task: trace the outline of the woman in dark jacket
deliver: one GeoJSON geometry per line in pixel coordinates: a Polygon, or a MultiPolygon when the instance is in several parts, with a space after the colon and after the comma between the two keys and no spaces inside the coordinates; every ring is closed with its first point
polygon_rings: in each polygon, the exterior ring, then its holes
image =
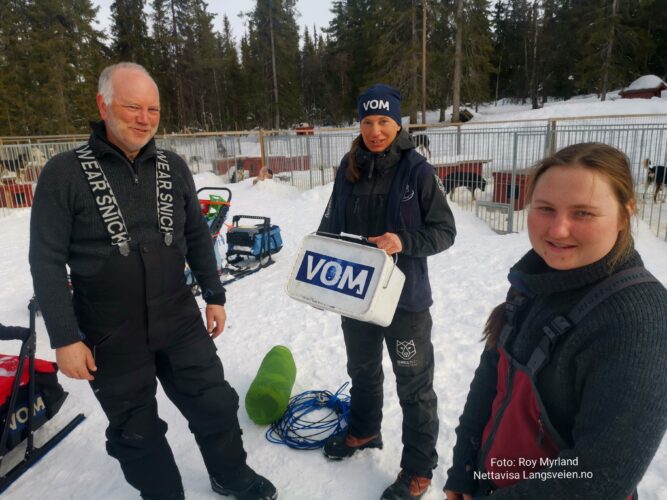
{"type": "Polygon", "coordinates": [[[437,465],[436,442],[438,434],[437,399],[432,387],[434,369],[429,308],[432,303],[426,258],[452,246],[456,234],[453,216],[448,206],[443,187],[432,166],[416,151],[407,133],[401,129],[400,92],[380,83],[370,88],[359,97],[358,107],[361,133],[353,142],[350,152],[344,157],[338,170],[332,195],[318,230],[331,233],[345,232],[364,236],[390,255],[398,254],[397,265],[407,277],[392,324],[384,327],[343,317],[342,324],[348,359],[348,373],[352,381],[350,423],[347,434],[331,438],[324,447],[324,455],[333,460],[343,460],[363,448],[382,448],[381,428],[383,395],[383,376],[382,367],[383,341],[387,346],[397,382],[397,390],[403,413],[403,450],[400,473],[397,480],[382,495],[383,499],[420,498],[430,485],[432,470],[437,465]]]}
{"type": "Polygon", "coordinates": [[[474,377],[460,422],[445,490],[446,500],[467,500],[471,498],[516,499],[581,499],[619,500],[630,498],[658,448],[667,427],[667,289],[647,272],[634,247],[629,225],[636,204],[629,161],[623,153],[607,145],[590,143],[570,146],[539,162],[532,176],[529,191],[528,231],[532,248],[509,272],[510,288],[505,302],[492,311],[485,328],[486,347],[474,377]]]}

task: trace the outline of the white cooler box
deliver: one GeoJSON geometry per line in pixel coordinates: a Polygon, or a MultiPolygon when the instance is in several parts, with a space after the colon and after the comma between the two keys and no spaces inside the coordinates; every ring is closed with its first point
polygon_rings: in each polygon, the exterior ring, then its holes
{"type": "Polygon", "coordinates": [[[303,240],[287,284],[286,291],[289,296],[317,308],[332,311],[347,317],[388,327],[392,320],[406,278],[390,257],[383,250],[357,243],[313,234],[306,236],[303,240]]]}

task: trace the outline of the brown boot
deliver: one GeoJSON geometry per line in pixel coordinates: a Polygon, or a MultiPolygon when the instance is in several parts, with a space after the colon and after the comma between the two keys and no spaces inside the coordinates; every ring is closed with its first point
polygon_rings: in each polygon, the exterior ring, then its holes
{"type": "Polygon", "coordinates": [[[405,470],[401,470],[395,482],[386,489],[382,495],[381,500],[393,500],[420,499],[426,492],[429,488],[431,483],[431,479],[427,477],[414,474],[405,470]]]}

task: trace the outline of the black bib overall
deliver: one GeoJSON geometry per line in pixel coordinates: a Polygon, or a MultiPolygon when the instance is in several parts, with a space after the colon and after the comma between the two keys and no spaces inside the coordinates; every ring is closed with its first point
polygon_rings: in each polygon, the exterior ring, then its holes
{"type": "Polygon", "coordinates": [[[94,277],[72,276],[75,311],[86,343],[93,352],[97,367],[91,386],[109,420],[106,436],[108,454],[119,460],[126,480],[148,498],[164,498],[183,489],[173,455],[165,437],[167,424],[158,417],[156,393],[158,379],[166,394],[186,418],[200,448],[209,473],[219,481],[229,480],[246,463],[237,416],[238,395],[224,379],[223,367],[204,325],[198,305],[185,283],[184,258],[175,246],[167,246],[160,240],[131,247],[128,257],[115,252],[94,277]]]}

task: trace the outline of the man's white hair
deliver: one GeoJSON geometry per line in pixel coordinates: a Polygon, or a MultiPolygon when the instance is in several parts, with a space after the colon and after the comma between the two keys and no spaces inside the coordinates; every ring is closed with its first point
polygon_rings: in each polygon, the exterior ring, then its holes
{"type": "Polygon", "coordinates": [[[139,71],[143,73],[150,78],[157,87],[152,77],[144,67],[138,64],[131,62],[122,62],[106,67],[100,74],[98,85],[98,92],[103,98],[104,103],[107,105],[111,105],[113,97],[113,91],[112,78],[114,73],[118,70],[123,69],[127,69],[139,71]]]}

